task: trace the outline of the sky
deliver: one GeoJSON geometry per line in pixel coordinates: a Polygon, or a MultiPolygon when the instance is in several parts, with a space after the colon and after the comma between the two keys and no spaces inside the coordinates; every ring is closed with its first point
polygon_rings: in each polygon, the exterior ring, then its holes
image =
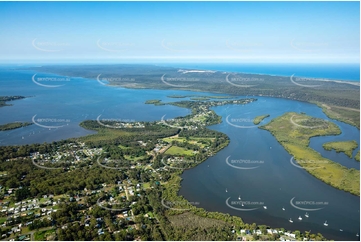
{"type": "Polygon", "coordinates": [[[360,2],[354,2],[0,2],[0,63],[119,63],[178,62],[245,63],[360,63],[360,2]]]}

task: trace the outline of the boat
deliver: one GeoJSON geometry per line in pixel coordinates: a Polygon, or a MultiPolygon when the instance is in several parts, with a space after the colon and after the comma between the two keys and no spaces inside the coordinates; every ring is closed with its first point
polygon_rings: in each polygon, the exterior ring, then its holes
{"type": "Polygon", "coordinates": [[[226,188],[226,192],[229,192],[227,190],[226,188]]]}
{"type": "Polygon", "coordinates": [[[282,210],[285,211],[285,208],[283,206],[282,210]]]}
{"type": "Polygon", "coordinates": [[[344,230],[340,229],[338,230],[341,232],[344,230]]]}
{"type": "Polygon", "coordinates": [[[293,221],[290,217],[289,222],[292,223],[293,223],[293,221]]]}
{"type": "Polygon", "coordinates": [[[241,200],[241,197],[239,195],[238,200],[241,200]]]}
{"type": "Polygon", "coordinates": [[[244,205],[242,201],[242,206],[244,206],[244,205]]]}
{"type": "Polygon", "coordinates": [[[307,217],[308,219],[309,215],[306,211],[305,217],[307,217]]]}
{"type": "Polygon", "coordinates": [[[357,232],[356,236],[359,237],[359,234],[357,232]]]}
{"type": "Polygon", "coordinates": [[[324,226],[328,226],[327,219],[324,223],[324,226]]]}
{"type": "Polygon", "coordinates": [[[267,209],[267,206],[263,206],[264,209],[267,209]]]}
{"type": "Polygon", "coordinates": [[[300,215],[298,219],[301,220],[302,220],[302,217],[300,215]]]}

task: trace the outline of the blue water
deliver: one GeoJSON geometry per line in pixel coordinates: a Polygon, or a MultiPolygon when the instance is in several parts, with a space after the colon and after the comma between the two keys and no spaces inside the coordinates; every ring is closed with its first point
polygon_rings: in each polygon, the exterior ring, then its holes
{"type": "MultiPolygon", "coordinates": [[[[189,201],[200,202],[200,206],[210,211],[226,212],[243,218],[246,222],[264,224],[274,227],[283,227],[294,230],[312,230],[313,233],[320,232],[329,239],[342,240],[356,240],[360,224],[359,212],[360,198],[338,190],[318,180],[302,169],[293,166],[290,162],[291,157],[269,132],[258,128],[240,129],[228,124],[225,120],[229,114],[231,118],[249,120],[259,115],[272,114],[260,124],[264,124],[287,111],[304,112],[312,116],[326,119],[337,124],[343,132],[338,136],[315,137],[311,139],[310,146],[325,156],[347,167],[351,167],[359,170],[359,163],[345,155],[323,150],[322,145],[325,141],[333,141],[349,139],[356,140],[359,145],[360,135],[359,130],[347,124],[328,119],[321,109],[312,104],[284,99],[264,97],[257,97],[258,101],[245,105],[230,105],[214,108],[217,114],[221,115],[223,122],[210,128],[221,131],[229,136],[231,141],[227,147],[195,168],[184,172],[181,192],[189,201]],[[231,209],[224,204],[228,196],[235,200],[240,194],[246,200],[264,202],[269,208],[244,213],[231,209]],[[290,200],[293,196],[300,200],[330,202],[321,210],[310,213],[310,218],[298,222],[297,217],[305,213],[290,206],[290,200]],[[257,169],[241,171],[228,166],[224,160],[229,156],[235,159],[248,159],[265,161],[257,169]],[[322,225],[326,219],[329,223],[328,228],[322,225]],[[293,225],[287,221],[291,217],[294,221],[293,225]],[[229,188],[226,195],[225,188],[229,188]],[[283,214],[282,207],[286,208],[283,214]],[[344,232],[339,232],[340,227],[344,232]]],[[[0,124],[17,121],[31,122],[34,115],[38,118],[48,118],[67,121],[58,121],[44,125],[61,125],[61,128],[49,129],[33,125],[10,131],[0,132],[0,145],[40,143],[87,135],[93,133],[78,126],[80,122],[87,119],[95,119],[100,115],[106,119],[118,119],[140,121],[151,121],[160,120],[163,115],[169,118],[190,114],[190,110],[169,105],[162,106],[146,105],[145,101],[151,99],[160,99],[165,102],[183,100],[168,98],[169,95],[215,95],[211,93],[165,90],[139,90],[105,86],[92,79],[74,78],[60,87],[48,88],[37,85],[32,81],[33,71],[15,71],[0,67],[0,95],[23,95],[29,98],[10,102],[14,106],[0,107],[0,124]]],[[[38,76],[61,78],[60,76],[39,73],[38,76]]]]}
{"type": "MultiPolygon", "coordinates": [[[[183,173],[180,194],[193,203],[199,203],[205,210],[222,212],[241,217],[246,223],[271,224],[275,227],[281,227],[292,230],[320,232],[329,239],[340,240],[357,240],[356,234],[359,230],[360,223],[359,212],[360,198],[333,188],[312,176],[303,169],[292,165],[290,161],[291,157],[283,147],[279,145],[275,138],[267,131],[256,128],[238,128],[231,125],[226,121],[228,116],[231,123],[244,126],[253,126],[251,122],[245,122],[260,115],[271,114],[260,125],[265,124],[286,112],[304,112],[309,115],[334,122],[340,127],[342,134],[337,136],[313,137],[310,147],[320,151],[326,157],[332,156],[333,152],[322,150],[323,140],[336,140],[355,139],[359,144],[360,134],[357,129],[347,124],[328,119],[321,109],[314,105],[301,102],[274,98],[258,97],[258,101],[244,106],[230,105],[214,108],[215,112],[222,117],[223,122],[210,128],[226,134],[230,137],[231,142],[227,147],[200,165],[183,173]],[[230,197],[230,201],[238,201],[238,195],[245,201],[262,202],[267,206],[266,210],[262,208],[254,211],[240,211],[230,208],[226,204],[226,199],[230,197]],[[309,218],[304,217],[305,211],[296,209],[290,205],[290,201],[294,196],[297,201],[328,202],[326,206],[302,206],[306,208],[322,208],[321,210],[309,212],[309,218]],[[228,156],[232,159],[263,161],[254,165],[250,164],[236,165],[246,167],[258,167],[254,169],[242,170],[230,166],[225,162],[228,156]],[[326,219],[330,223],[328,227],[322,226],[326,219]],[[235,123],[231,120],[247,120],[242,123],[235,123]],[[289,217],[293,219],[294,223],[288,222],[289,217]],[[303,217],[302,221],[297,220],[299,216],[303,217]],[[286,208],[283,212],[282,207],[286,208]],[[343,232],[338,231],[342,228],[343,232]]],[[[334,161],[359,170],[360,163],[345,156],[341,160],[336,158],[334,161]]],[[[250,206],[246,207],[236,206],[236,208],[253,208],[250,206]]]]}
{"type": "Polygon", "coordinates": [[[234,72],[250,73],[255,74],[263,74],[285,76],[290,76],[294,74],[299,77],[320,78],[335,80],[353,81],[358,82],[360,81],[360,64],[205,64],[193,63],[189,64],[181,63],[177,63],[163,64],[163,63],[159,66],[168,66],[178,68],[198,69],[207,70],[234,72]]]}

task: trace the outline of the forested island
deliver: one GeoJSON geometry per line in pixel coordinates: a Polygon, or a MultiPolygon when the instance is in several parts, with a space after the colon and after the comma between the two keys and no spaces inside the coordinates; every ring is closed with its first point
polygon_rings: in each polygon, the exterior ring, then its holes
{"type": "Polygon", "coordinates": [[[26,98],[23,96],[0,96],[0,107],[6,106],[10,106],[12,105],[6,103],[9,101],[13,101],[22,99],[26,98]]]}
{"type": "Polygon", "coordinates": [[[14,123],[9,123],[1,125],[0,126],[0,131],[4,131],[16,129],[23,127],[24,127],[34,124],[30,122],[12,122],[14,123]]]}

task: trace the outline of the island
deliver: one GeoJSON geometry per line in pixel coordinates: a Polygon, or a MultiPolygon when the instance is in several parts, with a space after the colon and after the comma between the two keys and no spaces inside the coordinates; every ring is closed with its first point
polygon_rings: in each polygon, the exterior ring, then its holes
{"type": "Polygon", "coordinates": [[[6,102],[11,101],[13,101],[22,99],[26,98],[23,96],[0,96],[0,107],[7,106],[12,106],[6,103],[6,102]]]}
{"type": "Polygon", "coordinates": [[[254,124],[257,125],[266,118],[270,116],[268,113],[267,115],[257,116],[253,121],[254,124]]]}
{"type": "Polygon", "coordinates": [[[312,175],[326,183],[334,187],[351,193],[358,196],[360,195],[360,173],[358,170],[351,168],[350,169],[338,163],[323,157],[313,149],[309,147],[310,138],[315,136],[332,135],[337,135],[341,133],[341,131],[336,124],[317,118],[312,117],[304,114],[300,114],[292,112],[288,112],[274,119],[269,123],[260,127],[261,129],[268,130],[287,151],[287,152],[293,156],[294,161],[312,175]]]}
{"type": "Polygon", "coordinates": [[[23,127],[24,127],[34,124],[31,122],[12,122],[14,123],[9,123],[2,125],[0,125],[0,131],[4,131],[16,129],[23,127]]]}
{"type": "Polygon", "coordinates": [[[352,158],[352,154],[354,150],[358,147],[358,143],[354,140],[350,141],[346,141],[328,142],[322,145],[325,150],[330,150],[334,149],[337,153],[342,152],[344,152],[348,157],[352,158]]]}
{"type": "Polygon", "coordinates": [[[161,105],[165,105],[161,103],[161,100],[155,99],[153,100],[148,100],[144,103],[147,104],[161,105]]]}

